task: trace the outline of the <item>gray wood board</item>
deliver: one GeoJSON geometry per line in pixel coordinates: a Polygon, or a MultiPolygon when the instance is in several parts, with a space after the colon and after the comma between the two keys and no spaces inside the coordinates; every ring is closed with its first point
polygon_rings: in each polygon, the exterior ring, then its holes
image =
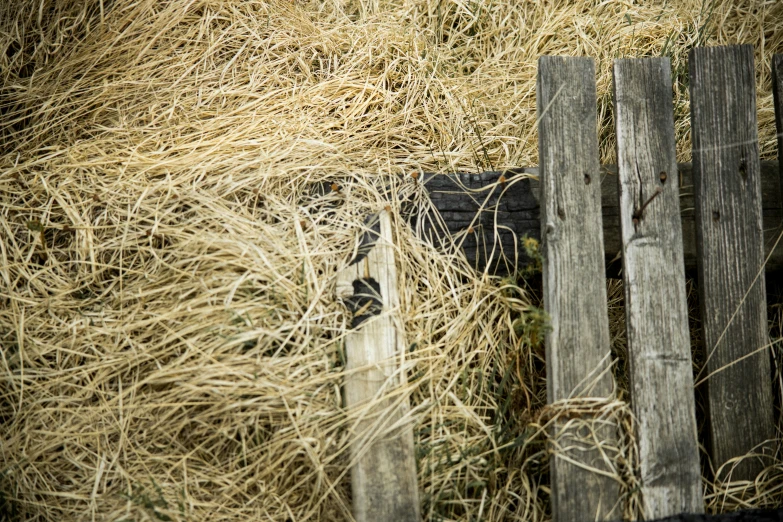
{"type": "Polygon", "coordinates": [[[346,305],[351,315],[351,330],[346,334],[345,343],[347,374],[344,387],[346,408],[359,412],[360,418],[350,427],[356,439],[351,446],[353,515],[357,522],[419,522],[420,515],[416,467],[412,429],[403,419],[409,408],[406,396],[401,402],[394,390],[403,384],[404,373],[400,369],[406,346],[398,315],[400,304],[392,238],[392,228],[389,214],[385,210],[368,218],[353,260],[337,276],[337,295],[346,305]]]}
{"type": "MultiPolygon", "coordinates": [[[[538,61],[537,100],[541,178],[541,211],[544,306],[551,319],[551,329],[546,336],[547,394],[549,403],[580,397],[609,397],[613,389],[611,372],[606,371],[610,360],[610,353],[601,216],[601,185],[595,175],[599,170],[596,111],[595,68],[590,58],[542,57],[538,61]]],[[[555,522],[618,519],[620,514],[618,482],[601,473],[610,473],[601,451],[576,423],[565,425],[560,421],[553,429],[554,444],[562,443],[550,458],[553,518],[555,522]]],[[[604,426],[596,430],[596,438],[609,445],[616,437],[616,427],[604,426]]]]}
{"type": "MultiPolygon", "coordinates": [[[[539,168],[530,167],[475,174],[424,174],[423,181],[434,206],[452,235],[464,235],[471,223],[475,231],[466,235],[462,248],[470,263],[480,270],[484,269],[493,245],[498,245],[489,271],[505,275],[530,260],[519,249],[519,238],[526,235],[540,240],[539,195],[540,186],[537,179],[524,179],[530,176],[538,177],[539,168]],[[504,187],[497,182],[502,174],[508,179],[504,187]],[[499,255],[502,250],[505,257],[499,255]]],[[[774,243],[781,231],[779,226],[783,217],[783,200],[780,187],[780,173],[777,161],[762,161],[762,196],[765,245],[765,254],[769,254],[774,243]]],[[[606,261],[616,259],[621,250],[619,211],[617,191],[616,165],[605,165],[600,168],[603,228],[606,261]]],[[[680,185],[680,205],[686,270],[696,270],[696,238],[692,167],[690,163],[678,164],[679,176],[671,181],[680,185]]],[[[436,244],[445,233],[439,228],[421,220],[418,225],[422,236],[431,236],[436,244]]],[[[767,267],[767,271],[780,271],[783,267],[783,243],[772,254],[767,267]]]]}
{"type": "Polygon", "coordinates": [[[699,513],[704,510],[695,411],[695,400],[685,279],[673,116],[670,62],[668,58],[614,60],[615,119],[616,123],[620,219],[622,237],[623,271],[631,401],[637,424],[643,505],[646,518],[659,518],[684,512],[699,513]]]}
{"type": "MultiPolygon", "coordinates": [[[[774,437],[772,382],[768,333],[764,274],[757,278],[764,260],[764,241],[762,219],[762,186],[757,127],[753,48],[749,45],[697,48],[690,51],[689,60],[699,287],[704,344],[708,354],[707,402],[709,414],[710,454],[716,470],[733,458],[747,453],[755,448],[758,452],[773,450],[757,446],[774,437]]],[[[731,480],[753,480],[766,463],[759,459],[746,459],[731,472],[731,480]]],[[[727,467],[720,476],[725,479],[730,471],[727,467]]]]}

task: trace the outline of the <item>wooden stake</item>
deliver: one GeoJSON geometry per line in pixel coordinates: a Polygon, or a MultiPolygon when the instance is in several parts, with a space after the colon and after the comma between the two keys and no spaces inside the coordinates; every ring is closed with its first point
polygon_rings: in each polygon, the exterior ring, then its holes
{"type": "Polygon", "coordinates": [[[351,445],[353,514],[357,522],[419,522],[420,514],[412,430],[410,424],[399,426],[410,407],[406,399],[382,399],[405,382],[401,366],[405,348],[404,336],[398,315],[399,301],[391,223],[388,210],[368,218],[355,259],[338,275],[337,294],[350,310],[352,317],[351,332],[347,334],[345,342],[347,373],[344,389],[346,408],[362,412],[353,429],[357,440],[351,445]]]}

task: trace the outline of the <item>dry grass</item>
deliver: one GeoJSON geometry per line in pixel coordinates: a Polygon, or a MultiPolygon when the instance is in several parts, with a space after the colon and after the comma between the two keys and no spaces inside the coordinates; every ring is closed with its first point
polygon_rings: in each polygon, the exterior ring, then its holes
{"type": "MultiPolygon", "coordinates": [[[[561,410],[545,407],[541,314],[532,295],[510,281],[472,273],[462,259],[420,243],[401,216],[403,199],[430,204],[410,172],[469,170],[536,164],[535,97],[536,59],[542,54],[590,55],[597,60],[602,161],[613,161],[610,68],[613,57],[669,54],[673,63],[679,160],[689,160],[686,51],[695,44],[754,43],[757,53],[761,152],[766,159],[774,156],[775,138],[769,68],[771,54],[783,49],[781,3],[755,1],[597,2],[406,1],[20,0],[0,5],[0,265],[0,516],[16,510],[20,520],[348,520],[350,502],[346,462],[353,412],[342,408],[344,309],[334,299],[335,273],[348,259],[364,215],[389,204],[395,213],[403,317],[413,365],[405,392],[412,404],[423,511],[427,520],[546,520],[549,516],[545,427],[561,410]]],[[[710,510],[782,504],[780,462],[752,485],[717,485],[708,489],[710,510]]],[[[622,400],[609,400],[599,407],[625,428],[616,452],[628,517],[638,515],[632,421],[622,400]]],[[[621,346],[622,321],[614,320],[615,338],[621,346]]]]}

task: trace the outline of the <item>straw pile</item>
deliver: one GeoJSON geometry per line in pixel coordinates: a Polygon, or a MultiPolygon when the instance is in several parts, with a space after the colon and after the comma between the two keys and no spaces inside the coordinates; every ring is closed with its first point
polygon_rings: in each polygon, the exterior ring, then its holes
{"type": "MultiPolygon", "coordinates": [[[[761,151],[772,158],[775,140],[769,71],[770,55],[783,47],[782,5],[751,1],[613,2],[521,2],[434,0],[268,0],[20,0],[0,5],[0,516],[23,520],[350,520],[348,449],[355,414],[342,407],[344,309],[334,298],[335,273],[347,262],[365,215],[389,204],[395,214],[402,310],[412,366],[406,387],[415,432],[423,513],[427,520],[545,520],[549,517],[547,459],[542,426],[559,412],[545,407],[542,335],[546,323],[535,294],[518,281],[473,273],[461,257],[418,241],[401,215],[403,197],[424,208],[430,203],[410,172],[476,170],[536,164],[535,87],[536,59],[543,54],[588,55],[597,59],[602,161],[613,161],[610,61],[617,56],[669,55],[674,69],[679,159],[689,160],[686,50],[697,44],[754,43],[757,53],[761,151]]],[[[779,465],[745,491],[709,486],[712,511],[780,503],[779,465]]],[[[632,420],[619,398],[605,406],[625,428],[618,449],[617,479],[624,484],[626,516],[638,516],[632,420]]],[[[622,303],[615,287],[612,309],[615,346],[622,357],[622,303]]]]}

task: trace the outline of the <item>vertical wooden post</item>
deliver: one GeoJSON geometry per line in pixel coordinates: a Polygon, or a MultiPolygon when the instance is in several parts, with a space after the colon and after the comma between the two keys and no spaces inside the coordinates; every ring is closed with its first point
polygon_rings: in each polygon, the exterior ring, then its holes
{"type": "Polygon", "coordinates": [[[631,402],[638,424],[642,494],[646,519],[656,519],[682,513],[702,513],[704,509],[701,482],[687,306],[673,115],[670,63],[669,58],[620,59],[614,62],[614,81],[620,211],[631,402]]]}
{"type": "MultiPolygon", "coordinates": [[[[711,459],[716,470],[731,459],[754,451],[759,453],[772,451],[764,442],[774,438],[772,385],[765,291],[759,151],[756,114],[753,48],[749,45],[692,49],[689,58],[690,84],[699,285],[705,347],[708,358],[706,365],[711,459]]],[[[737,480],[753,480],[765,465],[761,459],[746,459],[732,471],[729,465],[718,478],[737,480]]]]}
{"type": "MultiPolygon", "coordinates": [[[[539,122],[539,159],[541,182],[541,224],[542,228],[544,305],[551,318],[551,331],[546,335],[547,393],[549,402],[578,397],[608,397],[613,392],[613,381],[609,370],[610,354],[601,210],[601,186],[598,152],[594,60],[587,58],[543,57],[539,59],[537,86],[537,106],[539,122]]],[[[576,429],[560,425],[555,430],[568,441],[550,460],[552,483],[552,508],[555,522],[619,519],[621,514],[618,504],[619,492],[618,483],[608,476],[594,471],[607,472],[608,466],[596,445],[583,439],[577,443],[576,429]]],[[[610,444],[616,437],[616,430],[602,428],[597,437],[610,444]]]]}
{"type": "Polygon", "coordinates": [[[367,229],[361,239],[356,257],[338,276],[336,292],[352,313],[352,331],[346,335],[345,346],[348,373],[344,388],[346,407],[354,408],[370,401],[376,402],[354,426],[357,439],[351,446],[352,470],[353,516],[358,522],[418,522],[420,518],[416,466],[411,426],[397,427],[390,433],[385,433],[401,419],[410,407],[406,401],[396,407],[393,399],[378,400],[402,383],[401,360],[404,353],[404,340],[397,314],[399,300],[390,215],[385,210],[367,219],[367,229]]]}

